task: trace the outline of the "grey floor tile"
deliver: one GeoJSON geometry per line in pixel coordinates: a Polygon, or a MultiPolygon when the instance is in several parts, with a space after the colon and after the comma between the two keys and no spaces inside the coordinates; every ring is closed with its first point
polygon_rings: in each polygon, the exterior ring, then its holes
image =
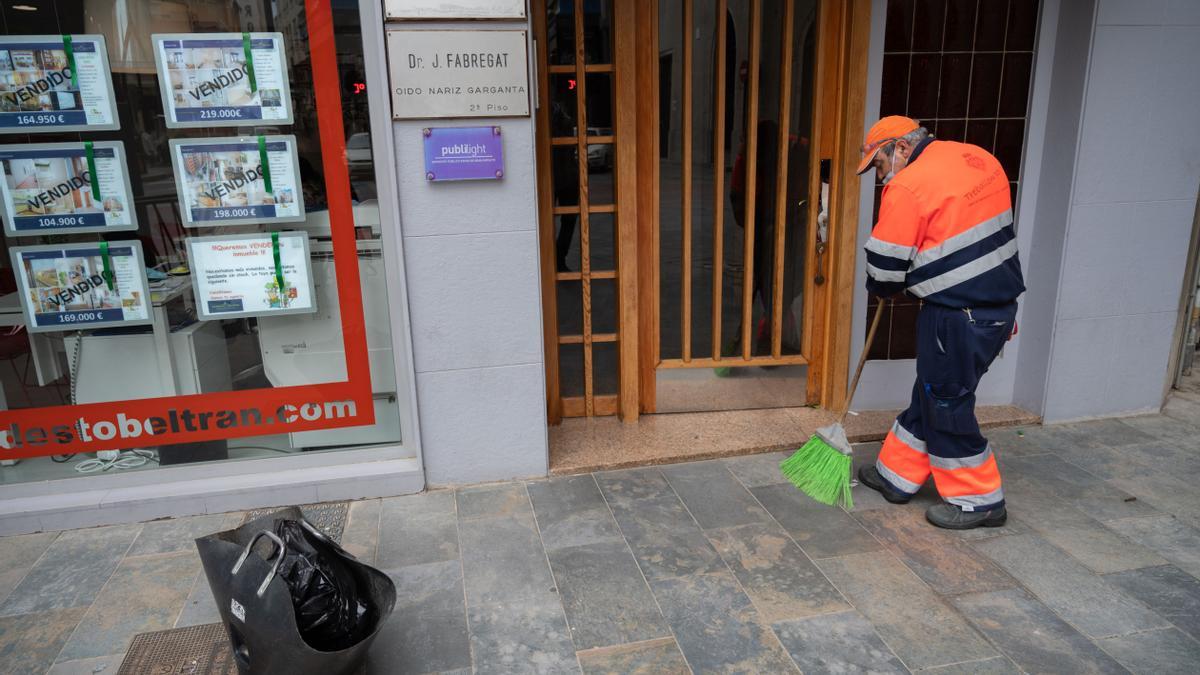
{"type": "Polygon", "coordinates": [[[1158,510],[1141,500],[1130,500],[1131,495],[1058,456],[1043,455],[1034,457],[1012,458],[1007,462],[1006,468],[1010,473],[1014,470],[1021,472],[1046,486],[1054,494],[1064,499],[1098,520],[1107,520],[1128,517],[1155,515],[1158,510]]]}
{"type": "MultiPolygon", "coordinates": [[[[1100,448],[1101,452],[1082,459],[1071,458],[1072,462],[1084,466],[1105,479],[1110,491],[1128,495],[1125,499],[1135,498],[1142,508],[1155,510],[1141,515],[1173,514],[1200,527],[1200,492],[1194,487],[1199,476],[1200,466],[1193,457],[1186,456],[1168,445],[1142,444],[1118,449],[1100,448]],[[1163,453],[1179,453],[1182,455],[1165,461],[1155,455],[1163,453]]],[[[1200,456],[1200,449],[1187,454],[1200,456]]],[[[1114,518],[1104,517],[1108,521],[1114,518]]]]}
{"type": "Polygon", "coordinates": [[[1196,673],[1200,663],[1200,642],[1173,628],[1162,630],[1150,631],[1123,636],[1114,637],[1098,641],[1102,648],[1111,654],[1135,673],[1151,675],[1190,675],[1196,673]]]}
{"type": "Polygon", "coordinates": [[[1173,515],[1194,527],[1200,528],[1200,491],[1196,490],[1196,482],[1154,472],[1148,472],[1135,476],[1118,478],[1108,481],[1114,486],[1125,492],[1136,496],[1143,504],[1153,507],[1159,512],[1151,515],[1166,514],[1173,515]]]}
{"type": "Polygon", "coordinates": [[[1090,571],[1061,550],[1036,535],[1021,535],[974,543],[975,547],[1002,566],[1055,612],[1090,637],[1097,638],[1165,626],[1165,620],[1090,571]]]}
{"type": "Polygon", "coordinates": [[[1140,417],[1120,418],[1121,423],[1143,432],[1156,438],[1171,441],[1181,441],[1194,442],[1200,434],[1200,419],[1192,420],[1191,423],[1163,415],[1149,415],[1140,417]]]}
{"type": "Polygon", "coordinates": [[[1020,588],[998,591],[968,594],[954,598],[953,602],[968,619],[1022,669],[1030,673],[1124,673],[1124,669],[1088,639],[1057,616],[1046,606],[1020,588]]]}
{"type": "Polygon", "coordinates": [[[510,604],[492,604],[470,607],[468,614],[475,674],[506,673],[521,675],[533,672],[554,675],[562,673],[579,673],[580,669],[560,606],[551,607],[542,602],[530,603],[520,601],[510,604]]]}
{"type": "Polygon", "coordinates": [[[807,674],[858,673],[905,673],[909,672],[878,635],[868,620],[854,610],[774,623],[773,628],[782,643],[802,671],[807,674]]]}
{"type": "Polygon", "coordinates": [[[1194,480],[1200,476],[1200,454],[1193,448],[1185,447],[1181,441],[1172,441],[1152,438],[1152,441],[1123,447],[1121,451],[1127,454],[1131,460],[1155,470],[1188,480],[1194,480]]]}
{"type": "Polygon", "coordinates": [[[1151,550],[1114,533],[1103,526],[1099,524],[1064,528],[1054,531],[1046,529],[1041,532],[1043,537],[1068,553],[1096,573],[1102,574],[1165,564],[1166,560],[1151,550]]]}
{"type": "Polygon", "coordinates": [[[770,517],[743,485],[732,475],[721,460],[714,460],[663,467],[663,472],[685,505],[703,529],[709,529],[769,521],[770,517]]]}
{"type": "Polygon", "coordinates": [[[142,525],[122,525],[64,532],[52,543],[0,607],[0,617],[54,609],[89,606],[139,532],[142,525]]]}
{"type": "Polygon", "coordinates": [[[1182,421],[1186,423],[1195,424],[1200,420],[1200,402],[1175,392],[1168,400],[1162,411],[1164,415],[1182,421]]]}
{"type": "Polygon", "coordinates": [[[631,500],[639,500],[649,498],[661,498],[675,495],[674,490],[668,482],[660,469],[656,467],[598,472],[593,474],[606,499],[611,506],[631,500]]]}
{"type": "Polygon", "coordinates": [[[511,516],[526,513],[529,509],[529,498],[523,483],[505,483],[476,487],[462,488],[455,491],[459,519],[511,516]]]}
{"type": "Polygon", "coordinates": [[[6,675],[41,675],[49,668],[67,640],[85,614],[85,608],[78,607],[66,609],[43,611],[31,614],[0,617],[0,662],[6,675]]]}
{"type": "Polygon", "coordinates": [[[1045,447],[1046,443],[1038,443],[1040,427],[1005,427],[985,431],[986,436],[999,460],[1015,457],[1049,453],[1054,451],[1054,447],[1058,447],[1057,443],[1051,443],[1051,447],[1045,447]]]}
{"type": "Polygon", "coordinates": [[[382,499],[376,562],[379,569],[391,569],[407,565],[441,562],[458,558],[459,552],[455,496],[452,491],[442,490],[408,496],[382,499]]]}
{"type": "Polygon", "coordinates": [[[922,675],[1024,675],[1022,671],[1008,658],[1002,656],[983,660],[936,667],[920,671],[922,675]]]}
{"type": "Polygon", "coordinates": [[[623,541],[619,529],[592,475],[586,474],[526,483],[530,495],[544,546],[547,550],[608,541],[623,541]]]}
{"type": "Polygon", "coordinates": [[[590,675],[689,675],[690,671],[674,639],[669,638],[634,644],[579,652],[578,657],[584,673],[590,675]]]}
{"type": "Polygon", "coordinates": [[[789,484],[759,487],[752,491],[755,496],[810,557],[816,559],[879,550],[881,546],[850,514],[839,508],[827,506],[816,502],[789,484]]]}
{"type": "Polygon", "coordinates": [[[11,536],[0,539],[0,603],[4,600],[38,560],[58,535],[58,531],[11,536]]]}
{"type": "Polygon", "coordinates": [[[1200,579],[1200,531],[1184,523],[1172,516],[1165,515],[1160,517],[1117,520],[1107,523],[1109,527],[1128,538],[1153,550],[1185,571],[1200,579]]]}
{"type": "Polygon", "coordinates": [[[1095,442],[1072,433],[1063,425],[1052,424],[996,430],[992,430],[987,433],[989,441],[998,444],[997,454],[1001,454],[1008,448],[1007,457],[1034,455],[1049,453],[1058,453],[1065,449],[1077,447],[1082,444],[1095,446],[1095,442]]]}
{"type": "Polygon", "coordinates": [[[607,541],[551,551],[549,555],[551,566],[576,650],[586,650],[648,640],[670,636],[670,630],[660,612],[649,588],[625,542],[621,541],[607,541]]]}
{"type": "Polygon", "coordinates": [[[471,667],[471,659],[466,610],[463,593],[461,565],[457,560],[403,567],[389,573],[396,585],[397,604],[375,641],[368,658],[368,673],[425,673],[471,667]]]}
{"type": "Polygon", "coordinates": [[[57,663],[47,671],[45,675],[115,675],[123,661],[125,654],[121,653],[86,659],[68,661],[57,663]]]}
{"type": "Polygon", "coordinates": [[[531,512],[523,518],[513,517],[486,518],[463,520],[460,524],[464,581],[469,605],[527,601],[550,603],[557,607],[558,601],[546,555],[541,545],[531,512]]]}
{"type": "Polygon", "coordinates": [[[695,672],[761,672],[766,673],[799,672],[770,629],[762,620],[733,577],[727,572],[690,576],[653,582],[652,587],[664,614],[689,665],[695,672]]]}
{"type": "Polygon", "coordinates": [[[1164,564],[1164,560],[1153,551],[1114,532],[1097,520],[1038,486],[1024,487],[1032,481],[1021,475],[1015,475],[1008,484],[1019,497],[1009,500],[1010,514],[1049,541],[1070,554],[1096,573],[1105,573],[1164,564]]]}
{"type": "Polygon", "coordinates": [[[108,581],[82,620],[83,629],[75,631],[56,660],[65,661],[96,657],[124,651],[135,634],[174,627],[199,568],[198,558],[188,553],[174,555],[132,558],[124,560],[108,581]]]}
{"type": "Polygon", "coordinates": [[[933,527],[925,519],[923,509],[905,506],[890,509],[869,511],[856,514],[857,518],[870,533],[936,591],[945,594],[986,591],[1014,587],[1016,582],[1009,575],[950,532],[933,527]]]}
{"type": "Polygon", "coordinates": [[[661,476],[657,472],[614,478],[607,474],[597,474],[597,480],[609,503],[623,534],[633,551],[643,573],[649,581],[724,569],[721,559],[706,538],[698,525],[661,476]]]}
{"type": "Polygon", "coordinates": [[[1078,446],[1061,451],[1057,456],[1099,478],[1107,480],[1136,475],[1144,472],[1148,469],[1141,464],[1124,448],[1119,449],[1106,446],[1078,446]]]}
{"type": "Polygon", "coordinates": [[[198,573],[176,621],[174,627],[184,627],[219,622],[221,618],[204,571],[201,569],[198,573]]]}
{"type": "Polygon", "coordinates": [[[849,599],[854,606],[871,621],[880,635],[907,667],[917,669],[983,659],[999,654],[948,605],[922,582],[915,574],[886,551],[846,556],[818,561],[818,566],[849,599]]]}
{"type": "Polygon", "coordinates": [[[379,542],[379,535],[382,506],[380,499],[368,499],[351,502],[349,506],[346,525],[340,542],[343,548],[364,563],[374,565],[379,542]]]}
{"type": "Polygon", "coordinates": [[[126,555],[131,556],[171,553],[196,550],[194,540],[200,537],[233,528],[240,524],[242,518],[241,514],[228,515],[216,514],[159,520],[145,523],[126,555]]]}
{"type": "Polygon", "coordinates": [[[1200,580],[1172,565],[1127,571],[1109,575],[1105,578],[1131,596],[1147,605],[1158,614],[1192,637],[1200,640],[1200,580]]]}
{"type": "Polygon", "coordinates": [[[1106,445],[1112,447],[1121,447],[1150,441],[1153,437],[1142,431],[1125,424],[1121,420],[1112,418],[1063,425],[1062,429],[1069,434],[1097,444],[1106,445]]]}
{"type": "Polygon", "coordinates": [[[1055,492],[1052,487],[1034,477],[1019,471],[1013,471],[1006,474],[1004,481],[1006,504],[1010,516],[1019,518],[1034,530],[1095,525],[1101,522],[1070,503],[1066,497],[1055,492]]]}
{"type": "Polygon", "coordinates": [[[795,544],[778,524],[754,524],[710,530],[707,535],[753,602],[763,620],[769,622],[804,617],[849,609],[848,605],[842,596],[795,544]]]}
{"type": "Polygon", "coordinates": [[[759,487],[765,485],[778,484],[787,482],[780,469],[781,462],[791,455],[791,452],[773,452],[762,454],[756,454],[730,458],[722,460],[728,470],[747,488],[759,487]]]}

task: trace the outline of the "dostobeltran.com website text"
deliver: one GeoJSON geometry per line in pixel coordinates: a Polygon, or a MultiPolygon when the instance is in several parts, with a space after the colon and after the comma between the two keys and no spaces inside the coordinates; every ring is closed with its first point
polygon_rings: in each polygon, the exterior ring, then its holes
{"type": "Polygon", "coordinates": [[[0,431],[0,447],[9,448],[50,445],[66,445],[78,442],[107,441],[118,437],[126,439],[148,437],[147,445],[154,445],[149,437],[171,433],[207,431],[211,429],[231,429],[239,427],[264,427],[279,424],[291,424],[302,420],[309,422],[325,419],[344,419],[358,416],[355,401],[333,401],[324,403],[284,404],[271,413],[258,408],[197,413],[189,409],[169,409],[166,417],[154,416],[140,418],[119,413],[112,419],[77,419],[74,426],[58,425],[48,428],[34,426],[24,427],[17,422],[0,431]]]}

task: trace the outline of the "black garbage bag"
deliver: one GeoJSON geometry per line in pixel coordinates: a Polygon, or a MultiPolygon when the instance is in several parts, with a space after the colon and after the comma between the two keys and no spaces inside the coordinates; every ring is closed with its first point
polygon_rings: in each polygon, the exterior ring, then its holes
{"type": "Polygon", "coordinates": [[[298,508],[291,507],[253,520],[237,528],[200,537],[195,541],[211,591],[230,641],[233,660],[240,675],[347,675],[358,671],[396,602],[395,586],[384,573],[356,559],[305,521],[298,508]],[[299,630],[301,614],[328,620],[316,623],[317,640],[331,637],[331,645],[318,646],[299,630]],[[306,580],[299,587],[314,590],[300,605],[293,601],[293,591],[285,576],[285,561],[291,565],[286,572],[306,580]],[[354,635],[333,639],[333,626],[353,624],[354,635]],[[298,523],[299,532],[292,526],[279,527],[282,520],[298,523]]]}
{"type": "Polygon", "coordinates": [[[368,598],[360,592],[354,572],[343,560],[344,550],[305,521],[277,520],[273,531],[285,545],[278,575],[287,583],[295,611],[297,628],[308,644],[321,651],[335,651],[357,643],[374,625],[374,613],[368,598]]]}

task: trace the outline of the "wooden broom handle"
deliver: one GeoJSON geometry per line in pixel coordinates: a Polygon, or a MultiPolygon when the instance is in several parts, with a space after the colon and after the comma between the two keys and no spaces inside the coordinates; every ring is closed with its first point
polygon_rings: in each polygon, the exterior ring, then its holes
{"type": "Polygon", "coordinates": [[[875,336],[877,332],[885,306],[885,300],[880,297],[867,337],[848,391],[845,405],[838,419],[839,425],[843,422],[849,411],[857,387],[875,336]]]}

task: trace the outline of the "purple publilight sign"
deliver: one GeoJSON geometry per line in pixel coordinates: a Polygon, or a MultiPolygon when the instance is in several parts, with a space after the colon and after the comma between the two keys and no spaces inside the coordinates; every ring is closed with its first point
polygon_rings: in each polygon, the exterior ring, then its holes
{"type": "Polygon", "coordinates": [[[432,181],[494,180],[503,178],[503,155],[501,131],[499,126],[477,127],[424,128],[425,167],[426,179],[432,181]]]}

